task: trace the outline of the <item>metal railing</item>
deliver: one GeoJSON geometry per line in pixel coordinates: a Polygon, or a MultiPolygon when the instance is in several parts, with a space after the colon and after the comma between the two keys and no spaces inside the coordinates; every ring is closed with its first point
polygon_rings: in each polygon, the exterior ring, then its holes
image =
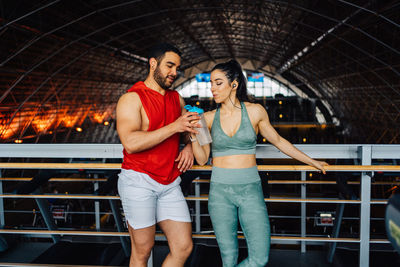
{"type": "MultiPolygon", "coordinates": [[[[361,172],[360,187],[360,200],[347,200],[335,198],[328,199],[324,198],[307,198],[306,191],[306,186],[314,181],[306,181],[306,172],[317,171],[313,167],[302,165],[262,165],[258,166],[259,171],[265,171],[272,172],[276,171],[295,172],[301,172],[301,180],[292,184],[301,184],[301,198],[266,198],[265,202],[276,202],[301,203],[301,231],[300,236],[271,236],[272,242],[289,243],[295,243],[300,242],[302,252],[306,251],[306,242],[347,242],[360,244],[359,266],[369,266],[369,253],[370,243],[388,243],[388,240],[380,239],[370,239],[370,206],[374,204],[387,204],[387,199],[371,199],[371,178],[375,171],[392,172],[400,172],[400,165],[372,165],[373,159],[400,159],[400,145],[295,145],[301,150],[313,158],[328,159],[357,159],[361,165],[331,165],[326,168],[328,172],[361,172]],[[360,238],[336,238],[307,236],[306,229],[306,211],[307,203],[344,203],[360,205],[360,238]]],[[[109,159],[122,158],[122,145],[96,144],[0,144],[0,158],[94,158],[109,159]]],[[[31,198],[38,199],[43,198],[94,199],[118,200],[119,196],[108,196],[73,194],[30,194],[26,195],[3,193],[2,181],[18,181],[27,178],[0,178],[0,221],[1,227],[0,233],[62,235],[91,235],[114,236],[128,236],[127,232],[75,231],[67,231],[19,230],[5,229],[4,209],[3,198],[31,198]]],[[[79,169],[102,170],[119,170],[120,164],[114,163],[32,163],[0,162],[0,177],[1,177],[1,169],[79,169]]],[[[209,199],[205,196],[200,196],[200,184],[210,182],[204,179],[194,179],[195,195],[186,197],[187,201],[195,201],[194,223],[195,229],[194,238],[214,238],[214,235],[202,234],[201,223],[200,203],[209,199]]],[[[257,145],[257,159],[282,159],[289,158],[271,145],[257,145]]],[[[211,166],[194,166],[191,171],[211,171],[211,166]]],[[[100,208],[95,209],[97,230],[99,229],[100,208]]],[[[95,185],[102,181],[101,179],[92,179],[95,185]]],[[[157,238],[163,238],[161,234],[157,238]]],[[[238,238],[244,238],[240,234],[238,238]]]]}

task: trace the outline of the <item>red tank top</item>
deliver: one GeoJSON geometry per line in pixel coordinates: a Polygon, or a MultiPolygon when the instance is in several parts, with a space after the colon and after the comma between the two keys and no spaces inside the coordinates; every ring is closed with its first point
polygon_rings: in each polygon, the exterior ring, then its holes
{"type": "MultiPolygon", "coordinates": [[[[128,154],[124,148],[123,153],[124,156],[122,166],[123,169],[129,169],[147,174],[156,181],[165,185],[172,183],[180,174],[180,172],[175,161],[179,153],[179,134],[176,133],[161,143],[147,150],[136,153],[128,154]]],[[[165,96],[149,88],[142,82],[137,82],[127,91],[137,93],[141,100],[141,102],[149,120],[149,127],[147,131],[153,131],[173,122],[181,115],[181,110],[178,92],[166,90],[165,96]]]]}

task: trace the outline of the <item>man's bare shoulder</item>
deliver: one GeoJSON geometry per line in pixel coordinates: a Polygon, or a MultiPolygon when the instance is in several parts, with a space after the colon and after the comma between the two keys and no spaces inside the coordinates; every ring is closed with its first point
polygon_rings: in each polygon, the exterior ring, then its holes
{"type": "Polygon", "coordinates": [[[140,99],[139,95],[135,92],[128,92],[124,94],[120,97],[119,101],[120,100],[125,101],[140,100],[140,99]]]}
{"type": "Polygon", "coordinates": [[[119,98],[118,105],[137,105],[141,106],[141,101],[139,95],[135,92],[128,92],[124,94],[119,98]]]}

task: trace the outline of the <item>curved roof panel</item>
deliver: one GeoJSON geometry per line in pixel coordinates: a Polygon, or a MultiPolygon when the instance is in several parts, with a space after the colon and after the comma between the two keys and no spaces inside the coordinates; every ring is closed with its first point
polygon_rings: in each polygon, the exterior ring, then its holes
{"type": "Polygon", "coordinates": [[[78,126],[86,119],[99,122],[113,116],[113,110],[120,95],[135,82],[145,77],[147,70],[146,54],[150,46],[160,41],[175,43],[183,53],[183,69],[188,70],[204,62],[215,62],[230,58],[246,59],[253,62],[254,70],[265,71],[286,79],[312,97],[316,97],[329,104],[337,118],[355,142],[380,143],[400,143],[400,47],[400,3],[396,1],[241,1],[237,0],[227,1],[155,1],[91,0],[85,1],[69,0],[37,1],[18,0],[0,2],[0,136],[4,142],[31,134],[40,135],[45,129],[78,126]],[[42,123],[43,127],[33,126],[42,123]]]}

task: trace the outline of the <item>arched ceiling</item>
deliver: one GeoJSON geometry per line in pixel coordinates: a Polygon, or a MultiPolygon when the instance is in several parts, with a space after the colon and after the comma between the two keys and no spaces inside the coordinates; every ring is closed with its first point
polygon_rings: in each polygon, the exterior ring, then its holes
{"type": "Polygon", "coordinates": [[[147,72],[145,57],[149,47],[162,40],[176,44],[183,53],[183,70],[191,70],[204,62],[211,63],[230,58],[238,58],[252,62],[254,69],[266,72],[288,81],[311,97],[317,98],[327,103],[348,134],[354,137],[354,142],[373,143],[400,143],[400,1],[345,1],[341,0],[277,1],[215,1],[178,1],[74,0],[45,0],[39,1],[23,0],[3,1],[0,5],[0,139],[4,142],[32,135],[41,135],[51,130],[72,128],[80,125],[86,120],[90,120],[94,125],[112,117],[116,102],[122,93],[138,80],[145,78],[147,72]]]}

